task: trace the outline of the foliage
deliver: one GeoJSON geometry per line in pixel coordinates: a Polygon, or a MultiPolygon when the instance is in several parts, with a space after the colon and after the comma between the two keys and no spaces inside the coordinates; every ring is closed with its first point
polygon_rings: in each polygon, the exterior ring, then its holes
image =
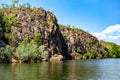
{"type": "Polygon", "coordinates": [[[15,3],[18,7],[18,4],[19,0],[13,0],[13,7],[15,7],[15,3]]]}
{"type": "Polygon", "coordinates": [[[111,49],[109,49],[112,57],[118,57],[116,58],[120,57],[120,46],[116,45],[117,44],[112,44],[112,45],[111,49]]]}
{"type": "Polygon", "coordinates": [[[17,22],[18,20],[16,16],[14,15],[5,15],[7,16],[3,16],[3,18],[4,28],[6,32],[10,32],[11,31],[11,27],[12,25],[17,27],[17,22]]]}
{"type": "Polygon", "coordinates": [[[20,1],[18,0],[13,0],[14,3],[18,3],[20,1]]]}
{"type": "Polygon", "coordinates": [[[10,33],[10,36],[9,36],[11,40],[15,39],[17,36],[18,35],[14,32],[10,33]]]}
{"type": "Polygon", "coordinates": [[[12,41],[16,40],[17,34],[14,32],[10,33],[4,33],[5,37],[8,41],[8,43],[12,46],[16,46],[16,44],[12,41]]]}
{"type": "Polygon", "coordinates": [[[3,3],[1,4],[2,8],[5,8],[5,5],[3,3]]]}
{"type": "Polygon", "coordinates": [[[5,56],[4,55],[5,48],[0,48],[0,60],[3,60],[5,56]]]}
{"type": "Polygon", "coordinates": [[[2,25],[2,17],[4,14],[3,10],[1,8],[0,11],[0,28],[2,25]]]}
{"type": "Polygon", "coordinates": [[[22,44],[20,44],[16,49],[16,54],[20,55],[23,60],[23,61],[27,61],[31,59],[33,60],[38,57],[41,58],[46,58],[44,59],[48,58],[48,53],[45,49],[45,46],[43,45],[39,46],[41,47],[36,47],[38,46],[32,43],[28,43],[24,45],[22,44]]]}
{"type": "Polygon", "coordinates": [[[0,18],[3,18],[1,17],[5,14],[4,13],[0,8],[0,18]]]}
{"type": "Polygon", "coordinates": [[[42,37],[41,33],[36,33],[34,39],[33,39],[35,44],[38,46],[42,45],[42,37]]]}
{"type": "Polygon", "coordinates": [[[35,59],[37,57],[38,51],[38,47],[36,45],[27,43],[28,44],[24,45],[20,44],[16,49],[16,53],[20,55],[24,60],[25,61],[31,59],[35,59]]]}
{"type": "Polygon", "coordinates": [[[7,4],[3,3],[1,4],[2,8],[6,9],[4,8],[9,8],[22,7],[31,8],[31,5],[28,3],[24,4],[26,3],[22,4],[18,4],[19,2],[19,0],[12,0],[12,4],[7,4]]]}
{"type": "Polygon", "coordinates": [[[26,34],[24,37],[23,42],[22,40],[21,45],[27,45],[28,42],[29,44],[29,36],[26,34]]]}
{"type": "Polygon", "coordinates": [[[74,31],[79,30],[79,28],[78,28],[73,25],[72,28],[74,31]]]}
{"type": "Polygon", "coordinates": [[[109,50],[110,57],[112,57],[119,58],[120,56],[120,45],[118,45],[114,43],[110,42],[106,42],[102,40],[101,39],[101,43],[109,50]]]}
{"type": "Polygon", "coordinates": [[[29,60],[30,59],[35,59],[39,53],[39,49],[37,45],[31,42],[32,43],[29,43],[29,39],[28,35],[25,35],[23,40],[16,49],[16,53],[21,56],[24,60],[25,61],[29,60]]]}
{"type": "Polygon", "coordinates": [[[88,43],[91,47],[92,43],[92,40],[89,39],[88,42],[88,43]]]}
{"type": "Polygon", "coordinates": [[[46,46],[42,45],[39,47],[39,51],[41,54],[41,58],[46,58],[44,59],[48,58],[48,53],[45,49],[45,47],[46,46]]]}
{"type": "Polygon", "coordinates": [[[47,54],[48,54],[46,50],[45,51],[45,47],[46,46],[42,45],[42,41],[41,34],[40,33],[36,33],[36,34],[33,40],[30,42],[29,39],[28,35],[25,35],[25,36],[23,40],[20,45],[16,48],[16,54],[20,55],[23,60],[24,61],[28,61],[30,59],[34,60],[34,59],[39,57],[40,58],[47,58],[47,54]]]}
{"type": "Polygon", "coordinates": [[[66,25],[70,28],[71,28],[71,25],[69,24],[66,25]]]}
{"type": "Polygon", "coordinates": [[[96,55],[96,58],[99,59],[103,57],[102,54],[100,54],[100,53],[96,55]]]}
{"type": "Polygon", "coordinates": [[[31,8],[31,6],[28,2],[27,4],[27,8],[31,8]]]}
{"type": "Polygon", "coordinates": [[[83,55],[83,59],[95,59],[96,58],[96,54],[93,52],[90,52],[86,53],[83,55]]]}
{"type": "Polygon", "coordinates": [[[10,62],[12,57],[14,56],[13,51],[14,53],[14,49],[10,46],[8,45],[5,47],[0,48],[0,61],[10,62]]]}
{"type": "Polygon", "coordinates": [[[77,47],[76,50],[77,53],[81,53],[81,48],[79,47],[77,47]]]}

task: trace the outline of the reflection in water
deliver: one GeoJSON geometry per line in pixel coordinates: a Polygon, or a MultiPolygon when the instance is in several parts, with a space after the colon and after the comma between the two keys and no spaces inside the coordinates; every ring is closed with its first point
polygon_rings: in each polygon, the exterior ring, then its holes
{"type": "Polygon", "coordinates": [[[58,62],[60,63],[54,62],[55,63],[49,62],[35,63],[27,64],[29,63],[15,64],[16,63],[10,64],[0,64],[0,80],[119,80],[120,78],[120,67],[120,59],[105,59],[101,60],[88,60],[72,61],[58,62]]]}

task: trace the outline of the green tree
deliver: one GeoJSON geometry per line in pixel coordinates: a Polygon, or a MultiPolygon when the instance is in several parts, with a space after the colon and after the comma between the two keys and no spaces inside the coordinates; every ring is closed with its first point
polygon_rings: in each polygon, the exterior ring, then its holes
{"type": "Polygon", "coordinates": [[[19,0],[13,0],[13,7],[15,7],[15,3],[16,4],[18,8],[18,4],[19,0]]]}
{"type": "Polygon", "coordinates": [[[79,47],[77,47],[76,50],[77,53],[81,53],[81,48],[79,47]]]}
{"type": "Polygon", "coordinates": [[[47,59],[48,57],[48,53],[45,49],[45,46],[43,45],[42,44],[39,48],[39,52],[41,56],[41,58],[47,59]]]}
{"type": "Polygon", "coordinates": [[[5,9],[5,4],[4,3],[1,4],[3,9],[4,7],[5,9]]]}
{"type": "Polygon", "coordinates": [[[23,41],[20,43],[23,45],[27,45],[25,44],[29,43],[29,36],[26,34],[24,37],[23,41]]]}
{"type": "Polygon", "coordinates": [[[120,57],[120,47],[118,45],[114,44],[112,44],[112,48],[110,50],[111,54],[115,57],[120,57]]]}
{"type": "Polygon", "coordinates": [[[34,60],[37,56],[39,53],[39,51],[37,45],[28,43],[27,44],[23,44],[25,45],[21,44],[16,48],[16,53],[21,56],[21,57],[23,60],[24,61],[34,60]]]}
{"type": "Polygon", "coordinates": [[[113,58],[117,57],[116,58],[120,57],[120,45],[118,45],[112,42],[108,42],[101,40],[101,43],[108,49],[110,56],[111,57],[115,57],[113,58]]]}
{"type": "Polygon", "coordinates": [[[0,61],[5,62],[11,62],[11,60],[14,55],[13,50],[14,52],[14,48],[10,47],[12,46],[7,45],[6,47],[0,48],[0,61]]]}
{"type": "Polygon", "coordinates": [[[4,14],[4,13],[0,8],[0,20],[4,14]]]}
{"type": "Polygon", "coordinates": [[[72,28],[75,29],[75,26],[73,24],[72,28]]]}
{"type": "Polygon", "coordinates": [[[35,44],[38,46],[42,45],[42,37],[41,33],[36,33],[34,39],[33,39],[35,44]]]}
{"type": "Polygon", "coordinates": [[[27,4],[27,8],[31,8],[31,6],[28,2],[27,4]]]}
{"type": "Polygon", "coordinates": [[[72,26],[69,24],[66,25],[70,28],[72,26]]]}
{"type": "Polygon", "coordinates": [[[19,26],[17,24],[18,18],[14,15],[5,15],[7,16],[3,16],[3,18],[4,28],[6,32],[10,32],[11,31],[11,27],[12,25],[15,26],[19,26]]]}

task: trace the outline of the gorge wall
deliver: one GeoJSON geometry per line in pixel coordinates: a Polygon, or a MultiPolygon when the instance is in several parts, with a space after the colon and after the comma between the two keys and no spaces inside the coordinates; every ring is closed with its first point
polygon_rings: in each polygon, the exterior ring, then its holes
{"type": "Polygon", "coordinates": [[[37,42],[42,42],[37,46],[43,45],[47,48],[44,49],[48,52],[49,58],[48,56],[49,60],[53,55],[61,55],[65,58],[63,59],[76,59],[76,55],[78,57],[87,53],[92,54],[93,52],[95,56],[93,57],[99,57],[103,58],[108,56],[108,51],[98,40],[98,39],[87,32],[84,31],[80,29],[74,28],[70,28],[66,26],[58,24],[55,15],[53,15],[50,11],[46,11],[42,8],[31,8],[19,7],[15,8],[12,8],[0,9],[0,46],[3,47],[7,45],[13,46],[14,47],[18,47],[22,42],[26,36],[27,34],[30,43],[39,32],[41,36],[41,40],[37,42]]]}

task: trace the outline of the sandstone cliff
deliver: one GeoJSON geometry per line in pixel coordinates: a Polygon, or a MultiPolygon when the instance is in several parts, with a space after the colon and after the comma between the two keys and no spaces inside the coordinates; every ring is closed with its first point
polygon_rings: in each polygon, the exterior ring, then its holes
{"type": "Polygon", "coordinates": [[[74,58],[75,60],[75,56],[76,54],[95,53],[97,57],[98,55],[96,54],[101,54],[102,57],[106,57],[108,55],[108,51],[107,50],[104,46],[100,44],[96,37],[95,37],[88,33],[84,31],[79,29],[75,29],[69,28],[65,26],[61,25],[58,24],[55,15],[48,11],[46,11],[42,8],[32,8],[19,7],[15,8],[11,8],[1,9],[0,22],[0,37],[1,41],[3,41],[7,44],[15,47],[19,46],[25,37],[25,35],[28,35],[29,41],[29,42],[32,41],[37,33],[40,33],[42,37],[42,45],[45,45],[47,51],[49,55],[49,59],[52,55],[56,54],[63,55],[64,57],[64,59],[70,59],[74,58]]]}
{"type": "Polygon", "coordinates": [[[75,55],[73,56],[78,55],[75,53],[83,54],[88,53],[92,54],[92,52],[95,56],[93,57],[101,57],[98,55],[101,55],[103,57],[108,57],[108,52],[107,48],[100,43],[98,39],[89,33],[82,30],[74,27],[75,28],[71,28],[63,25],[59,25],[60,27],[60,29],[62,33],[65,38],[66,42],[68,46],[68,53],[75,55]]]}

